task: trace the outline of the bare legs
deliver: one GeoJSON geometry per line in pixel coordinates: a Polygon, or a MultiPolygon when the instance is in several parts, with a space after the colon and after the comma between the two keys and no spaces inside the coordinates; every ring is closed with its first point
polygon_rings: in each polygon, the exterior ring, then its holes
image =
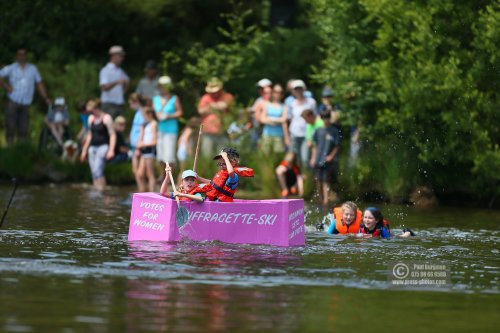
{"type": "Polygon", "coordinates": [[[286,197],[288,194],[288,192],[285,178],[285,174],[287,170],[286,166],[280,165],[275,170],[282,192],[282,196],[286,197]]]}
{"type": "Polygon", "coordinates": [[[141,183],[138,179],[137,175],[140,161],[140,156],[138,153],[134,152],[132,159],[132,169],[136,182],[137,187],[139,192],[143,192],[141,190],[141,183]]]}
{"type": "Polygon", "coordinates": [[[328,205],[330,189],[330,186],[328,182],[319,182],[320,186],[320,199],[323,206],[327,206],[328,205]]]}
{"type": "Polygon", "coordinates": [[[106,185],[106,181],[105,177],[101,177],[93,180],[93,185],[95,189],[99,191],[103,191],[106,185]]]}
{"type": "Polygon", "coordinates": [[[154,167],[155,169],[155,159],[153,158],[149,158],[145,159],[142,159],[146,161],[144,162],[145,166],[145,171],[148,181],[148,187],[150,192],[155,192],[156,181],[154,167]]]}
{"type": "Polygon", "coordinates": [[[136,182],[138,186],[138,192],[145,192],[147,189],[151,192],[155,192],[156,182],[154,169],[155,165],[155,158],[141,158],[135,174],[136,182]]]}

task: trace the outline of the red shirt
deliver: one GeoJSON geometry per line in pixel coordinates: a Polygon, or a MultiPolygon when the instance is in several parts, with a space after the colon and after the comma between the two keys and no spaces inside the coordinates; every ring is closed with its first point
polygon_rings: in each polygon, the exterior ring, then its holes
{"type": "MultiPolygon", "coordinates": [[[[203,132],[210,134],[222,134],[222,123],[221,114],[216,111],[212,112],[201,114],[201,119],[203,126],[203,132]]],[[[201,99],[198,105],[198,109],[206,106],[212,103],[219,102],[223,101],[229,104],[233,102],[234,98],[231,94],[223,91],[219,94],[204,94],[201,99]]],[[[229,109],[226,110],[229,112],[229,109]]]]}
{"type": "Polygon", "coordinates": [[[292,171],[296,176],[300,175],[300,170],[298,166],[294,164],[290,164],[290,163],[284,160],[279,164],[281,165],[292,171]]]}

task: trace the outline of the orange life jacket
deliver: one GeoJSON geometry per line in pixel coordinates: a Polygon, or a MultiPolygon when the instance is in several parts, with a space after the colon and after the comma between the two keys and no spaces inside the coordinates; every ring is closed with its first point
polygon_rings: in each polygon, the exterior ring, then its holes
{"type": "Polygon", "coordinates": [[[362,212],[358,209],[356,212],[355,220],[349,225],[346,224],[343,220],[343,213],[341,207],[338,207],[334,208],[334,215],[336,222],[335,229],[341,234],[353,233],[357,233],[359,230],[361,225],[362,219],[362,212]]]}
{"type": "MultiPolygon", "coordinates": [[[[198,193],[204,193],[200,191],[200,186],[205,184],[200,184],[192,189],[192,190],[188,192],[182,188],[181,193],[187,194],[194,195],[198,193]]],[[[179,200],[182,201],[192,201],[192,199],[185,197],[180,197],[179,195],[179,200]]]]}
{"type": "MultiPolygon", "coordinates": [[[[198,191],[201,193],[206,193],[207,198],[211,201],[232,202],[235,193],[237,189],[237,186],[233,189],[226,185],[226,182],[229,177],[229,174],[227,170],[219,170],[215,175],[209,185],[207,183],[205,187],[198,186],[198,191]]],[[[245,167],[234,167],[234,172],[240,177],[253,177],[254,173],[253,169],[245,167]]]]}

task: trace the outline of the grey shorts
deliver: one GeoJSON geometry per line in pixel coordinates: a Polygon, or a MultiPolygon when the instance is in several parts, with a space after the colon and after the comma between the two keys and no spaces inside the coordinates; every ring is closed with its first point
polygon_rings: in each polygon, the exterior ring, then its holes
{"type": "Polygon", "coordinates": [[[315,167],[315,175],[317,180],[321,182],[326,182],[330,183],[332,181],[334,174],[334,164],[332,163],[327,163],[320,167],[315,167]]]}
{"type": "Polygon", "coordinates": [[[90,146],[88,152],[88,158],[92,176],[93,180],[98,179],[104,177],[104,171],[106,163],[106,155],[110,146],[106,144],[105,145],[95,146],[90,146]]]}

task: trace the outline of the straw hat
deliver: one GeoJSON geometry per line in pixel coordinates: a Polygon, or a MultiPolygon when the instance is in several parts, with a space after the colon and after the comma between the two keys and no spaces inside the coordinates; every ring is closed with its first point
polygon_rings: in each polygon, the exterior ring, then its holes
{"type": "Polygon", "coordinates": [[[205,89],[206,93],[215,93],[219,91],[223,88],[223,82],[219,79],[215,77],[213,77],[208,81],[205,89]]]}

